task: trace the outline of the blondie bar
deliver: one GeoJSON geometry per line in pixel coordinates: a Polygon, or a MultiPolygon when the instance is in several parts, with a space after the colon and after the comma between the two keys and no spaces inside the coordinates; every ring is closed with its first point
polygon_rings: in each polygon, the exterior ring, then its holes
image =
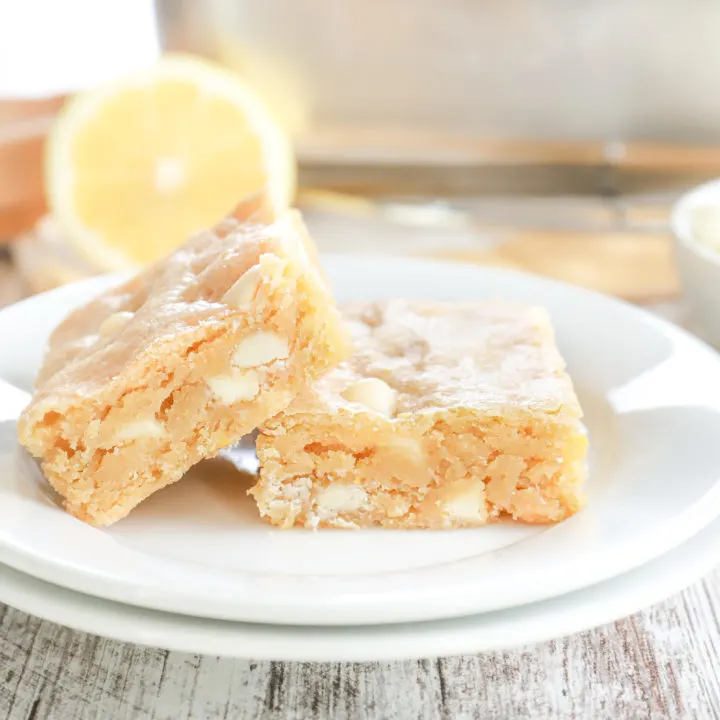
{"type": "Polygon", "coordinates": [[[299,390],[350,354],[346,333],[328,287],[318,267],[313,246],[297,213],[275,211],[263,194],[241,203],[233,214],[212,230],[198,233],[168,257],[70,314],[53,333],[33,398],[18,422],[19,441],[41,462],[46,478],[62,497],[67,511],[90,524],[106,525],[120,519],[151,493],[179,479],[195,462],[217,453],[287,406],[299,390]]]}
{"type": "Polygon", "coordinates": [[[261,475],[252,492],[263,517],[276,526],[426,528],[439,529],[482,525],[502,516],[531,523],[550,523],[564,519],[581,508],[580,489],[585,473],[586,440],[581,423],[581,409],[554,340],[547,313],[539,308],[492,303],[432,304],[398,301],[348,308],[344,316],[355,340],[355,354],[296,398],[289,408],[260,428],[257,447],[261,475]]]}

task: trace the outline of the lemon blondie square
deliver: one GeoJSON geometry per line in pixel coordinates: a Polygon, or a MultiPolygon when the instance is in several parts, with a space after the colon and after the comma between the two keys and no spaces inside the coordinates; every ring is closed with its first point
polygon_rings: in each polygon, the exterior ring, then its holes
{"type": "Polygon", "coordinates": [[[261,426],[257,442],[260,476],[252,491],[262,516],[276,526],[359,528],[373,526],[441,529],[482,525],[503,516],[530,523],[553,523],[568,517],[582,507],[580,492],[585,473],[586,440],[581,422],[581,409],[555,342],[549,318],[541,308],[491,303],[431,304],[398,300],[346,309],[345,318],[355,342],[355,354],[304,392],[280,415],[261,426]]]}
{"type": "Polygon", "coordinates": [[[222,450],[286,407],[301,389],[350,354],[347,336],[330,291],[316,261],[314,247],[297,212],[276,212],[263,194],[247,200],[214,229],[196,234],[168,257],[70,314],[53,333],[33,398],[18,422],[19,441],[40,460],[44,474],[74,516],[97,526],[118,521],[150,494],[180,479],[193,464],[222,450]]]}

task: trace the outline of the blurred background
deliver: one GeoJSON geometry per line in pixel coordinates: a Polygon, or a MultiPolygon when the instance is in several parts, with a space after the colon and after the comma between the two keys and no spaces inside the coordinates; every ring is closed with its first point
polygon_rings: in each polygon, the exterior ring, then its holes
{"type": "Polygon", "coordinates": [[[299,171],[295,203],[302,208],[321,251],[403,254],[499,265],[542,273],[645,304],[673,300],[679,293],[668,222],[672,202],[687,188],[720,174],[720,95],[718,91],[720,4],[709,0],[351,0],[103,0],[30,1],[0,6],[0,303],[102,271],[66,240],[48,205],[44,166],[46,137],[68,97],[153,64],[164,51],[180,51],[205,57],[234,72],[255,92],[292,141],[299,171]]]}

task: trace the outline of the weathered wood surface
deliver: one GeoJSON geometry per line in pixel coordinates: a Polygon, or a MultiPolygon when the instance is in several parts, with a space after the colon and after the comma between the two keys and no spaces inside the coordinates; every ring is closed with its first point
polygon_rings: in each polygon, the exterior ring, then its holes
{"type": "Polygon", "coordinates": [[[137,647],[75,632],[0,605],[0,718],[19,719],[180,720],[186,718],[282,718],[463,719],[661,720],[720,717],[720,570],[677,597],[620,622],[567,638],[518,650],[449,658],[385,663],[287,663],[221,659],[137,647]]]}
{"type": "MultiPolygon", "coordinates": [[[[578,635],[517,650],[451,658],[384,663],[283,663],[196,656],[116,642],[63,628],[0,604],[0,718],[44,720],[104,719],[119,720],[206,718],[265,718],[269,720],[284,718],[458,719],[517,718],[575,720],[720,719],[720,569],[680,595],[628,619],[578,635]]],[[[0,261],[0,305],[18,296],[23,289],[9,265],[0,261]]],[[[677,311],[674,304],[656,308],[668,317],[677,311]]]]}

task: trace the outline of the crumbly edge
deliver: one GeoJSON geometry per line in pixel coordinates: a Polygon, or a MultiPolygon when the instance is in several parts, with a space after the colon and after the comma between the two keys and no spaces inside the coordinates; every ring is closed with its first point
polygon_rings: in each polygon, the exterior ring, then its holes
{"type": "Polygon", "coordinates": [[[284,298],[266,314],[254,318],[239,314],[225,323],[210,323],[185,335],[182,351],[177,348],[175,338],[159,342],[138,357],[116,378],[110,382],[102,398],[40,394],[25,411],[18,424],[19,440],[40,460],[47,479],[64,498],[67,510],[90,524],[107,525],[125,516],[135,505],[160,488],[178,480],[198,460],[213,455],[252,430],[265,419],[281,411],[299,391],[332,366],[346,358],[350,350],[342,323],[328,290],[313,267],[295,258],[284,259],[280,288],[285,289],[284,298]],[[251,329],[271,326],[276,313],[293,313],[297,329],[289,360],[254,401],[233,406],[232,413],[211,403],[198,371],[202,360],[217,354],[224,355],[251,329]],[[168,442],[168,437],[144,438],[120,445],[109,444],[102,431],[109,417],[119,424],[148,416],[148,399],[163,396],[155,408],[150,405],[153,420],[163,425],[184,405],[192,420],[181,427],[182,443],[168,442]],[[123,465],[125,459],[133,471],[113,475],[100,469],[123,465]],[[228,329],[234,320],[238,328],[228,329]]]}
{"type": "Polygon", "coordinates": [[[567,518],[582,507],[580,489],[586,473],[585,462],[587,442],[575,412],[535,415],[520,413],[508,418],[480,416],[470,410],[428,414],[406,422],[392,421],[370,413],[340,413],[335,416],[294,416],[286,426],[277,418],[270,430],[262,428],[256,443],[261,475],[252,492],[264,519],[280,527],[326,527],[349,528],[371,527],[443,529],[481,525],[507,517],[527,523],[552,523],[567,518]]]}

